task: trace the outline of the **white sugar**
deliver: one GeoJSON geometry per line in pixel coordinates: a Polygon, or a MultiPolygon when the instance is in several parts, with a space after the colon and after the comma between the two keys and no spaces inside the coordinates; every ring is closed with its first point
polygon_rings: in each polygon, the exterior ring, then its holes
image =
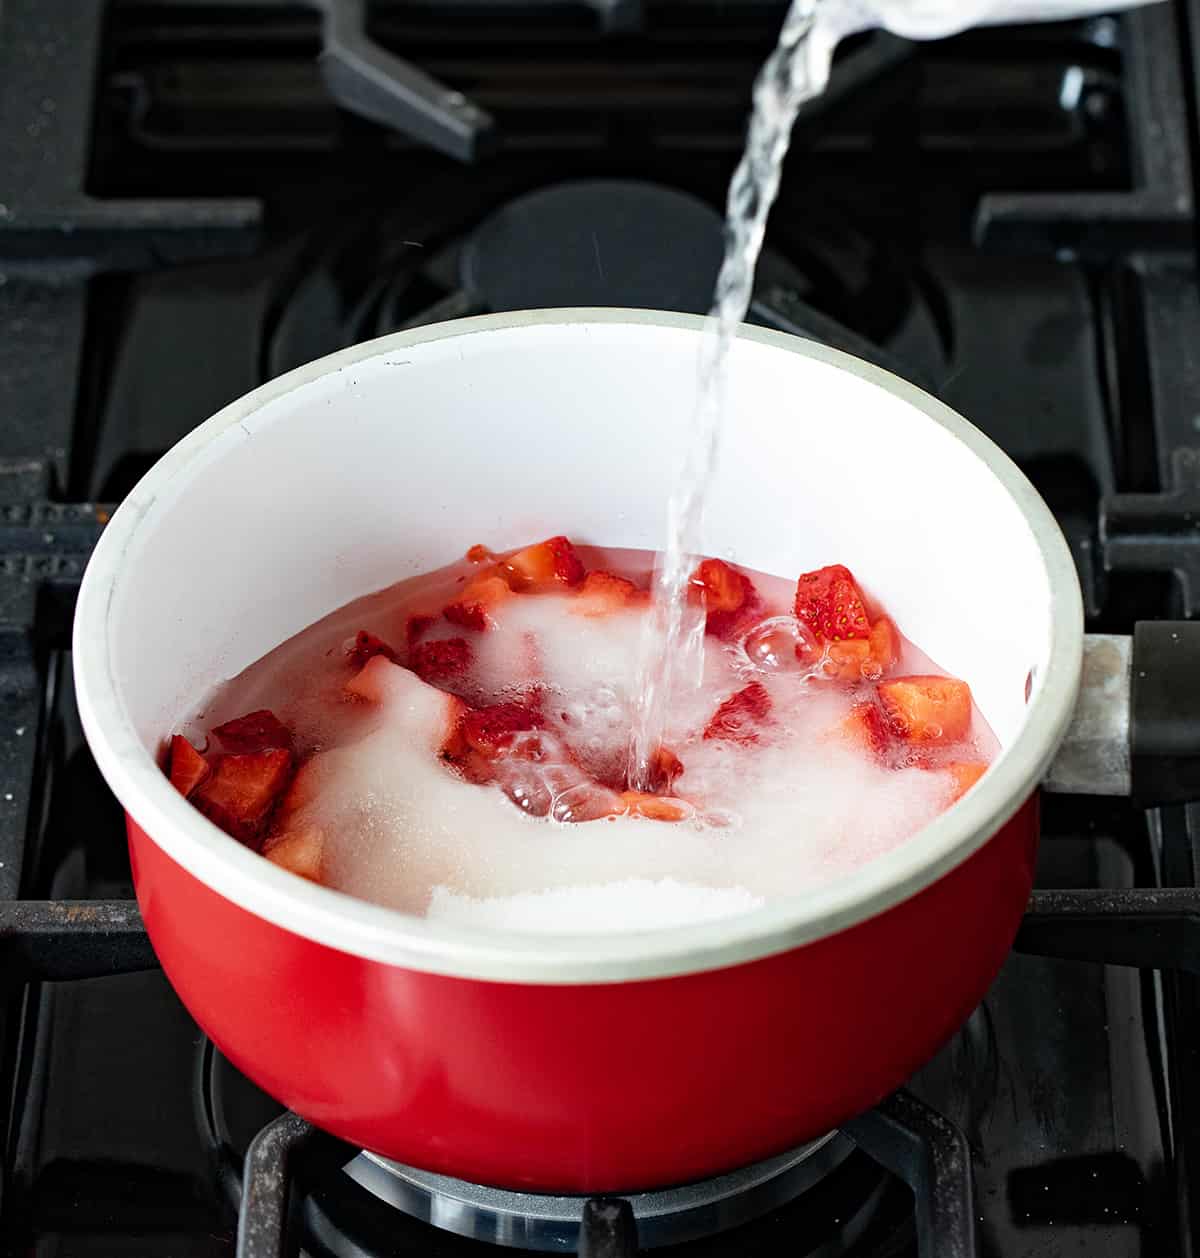
{"type": "Polygon", "coordinates": [[[700,886],[668,879],[630,879],[598,885],[564,887],[505,896],[478,898],[463,895],[444,885],[433,888],[427,915],[431,919],[449,925],[543,933],[590,934],[659,929],[722,918],[751,911],[765,902],[741,887],[715,888],[700,886]]]}

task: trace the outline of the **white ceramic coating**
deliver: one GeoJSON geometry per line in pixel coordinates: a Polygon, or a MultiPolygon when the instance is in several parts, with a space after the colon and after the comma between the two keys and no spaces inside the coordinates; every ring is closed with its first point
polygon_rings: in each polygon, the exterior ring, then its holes
{"type": "Polygon", "coordinates": [[[205,820],[170,787],[155,762],[164,738],[196,697],[331,609],[398,579],[454,560],[478,540],[500,549],[561,531],[584,543],[654,548],[662,538],[664,501],[690,411],[701,319],[651,312],[582,309],[492,315],[385,337],[301,367],[226,407],[159,460],[113,516],[88,567],[78,603],[73,652],[81,717],[99,767],[126,809],[176,861],[233,901],[269,920],[344,951],[439,973],[534,982],[598,982],[690,972],[768,955],[847,927],[910,896],[977,850],[1034,790],[1072,714],[1081,666],[1082,614],[1077,578],[1063,538],[1043,502],[1008,458],[960,416],[888,373],[814,343],[746,327],[731,354],[733,413],[704,550],[757,569],[789,576],[828,562],[846,562],[916,643],[949,671],[967,679],[1006,751],[978,788],[910,841],[835,884],[739,917],[639,935],[538,937],[440,926],[306,883],[256,856],[205,820]]]}

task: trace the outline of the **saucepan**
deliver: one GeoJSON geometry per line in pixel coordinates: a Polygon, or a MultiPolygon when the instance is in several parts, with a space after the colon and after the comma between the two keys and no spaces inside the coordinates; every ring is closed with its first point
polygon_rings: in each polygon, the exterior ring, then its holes
{"type": "Polygon", "coordinates": [[[664,502],[691,416],[701,319],[643,311],[573,310],[496,314],[384,337],[299,368],[226,407],[161,458],[112,517],[82,581],[73,651],[80,712],[96,762],[126,811],[136,897],[165,972],[195,1019],[233,1064],[289,1108],[352,1144],[416,1167],[484,1184],[552,1192],[621,1192],[687,1182],[765,1158],[832,1130],[900,1085],[956,1031],[985,993],[1010,948],[1034,878],[1040,784],[1049,771],[1076,789],[1129,789],[1128,713],[1129,653],[1122,640],[1093,641],[1085,664],[1080,590],[1069,550],[1050,512],[1016,466],[971,424],[920,390],[864,362],[800,339],[744,328],[731,351],[730,422],[702,549],[763,571],[789,576],[833,561],[849,564],[913,640],[950,673],[966,678],[1004,750],[977,787],[908,842],[808,894],[709,923],[624,934],[543,936],[449,926],[356,900],[288,874],[223,834],[173,791],[159,768],[164,741],[198,696],[343,602],[458,558],[475,541],[502,549],[560,531],[589,544],[657,548],[664,529],[664,502]]]}

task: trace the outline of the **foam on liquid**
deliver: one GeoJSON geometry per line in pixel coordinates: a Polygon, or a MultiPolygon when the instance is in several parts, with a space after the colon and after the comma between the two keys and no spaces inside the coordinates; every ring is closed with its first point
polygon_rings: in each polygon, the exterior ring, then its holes
{"type": "MultiPolygon", "coordinates": [[[[449,730],[451,698],[400,666],[373,662],[386,681],[375,704],[346,702],[346,642],[361,628],[402,644],[408,616],[444,604],[468,568],[458,564],[350,605],[303,631],[227,684],[186,732],[202,745],[204,729],[256,707],[270,707],[293,728],[304,763],[289,796],[289,830],[317,825],[325,835],[324,882],[363,899],[458,924],[570,933],[660,927],[743,912],[769,900],[803,893],[899,845],[946,807],[954,788],[949,773],[887,768],[832,733],[849,710],[854,696],[838,684],[804,682],[805,670],[790,651],[751,658],[742,646],[699,638],[703,687],[680,693],[667,726],[667,743],[685,763],[674,792],[695,806],[694,818],[674,823],[627,816],[570,824],[553,820],[580,778],[576,767],[552,757],[526,769],[538,777],[522,788],[547,800],[551,816],[529,816],[497,787],[472,784],[455,775],[436,755],[449,730]],[[772,721],[751,745],[703,739],[702,731],[719,703],[754,679],[765,685],[773,700],[772,721]]],[[[547,744],[561,737],[593,775],[620,776],[638,696],[638,669],[646,606],[593,619],[572,613],[571,594],[517,595],[495,611],[496,626],[480,634],[438,621],[426,637],[467,637],[475,652],[475,667],[456,688],[475,704],[510,699],[535,677],[546,687],[547,744]]],[[[793,583],[752,573],[768,614],[787,612],[793,583]]],[[[581,550],[586,564],[645,573],[645,555],[581,550]]],[[[937,671],[906,642],[900,671],[937,671]]],[[[996,744],[978,716],[972,734],[977,750],[987,758],[996,744]]]]}

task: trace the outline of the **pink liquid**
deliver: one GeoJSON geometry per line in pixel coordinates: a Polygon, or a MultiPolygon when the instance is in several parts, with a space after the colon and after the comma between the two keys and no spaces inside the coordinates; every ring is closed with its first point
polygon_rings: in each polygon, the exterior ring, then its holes
{"type": "MultiPolygon", "coordinates": [[[[854,705],[877,699],[872,675],[851,684],[827,677],[828,660],[797,659],[792,608],[796,581],[748,571],[762,603],[733,641],[704,637],[701,685],[680,688],[662,741],[683,764],[664,805],[626,802],[629,730],[637,704],[639,649],[649,605],[643,598],[603,615],[581,615],[573,588],[514,594],[496,607],[484,631],[449,622],[439,613],[482,568],[465,560],[348,604],[290,639],[220,688],[181,732],[203,750],[212,727],[256,709],[269,708],[291,729],[300,772],[267,831],[266,846],[302,831],[321,833],[320,881],[366,899],[459,922],[545,930],[629,929],[718,916],[818,886],[897,846],[948,806],[961,789],[951,766],[991,761],[998,743],[975,708],[965,736],[950,745],[894,744],[885,756],[842,732],[854,705]],[[407,628],[415,616],[433,616],[419,643],[467,642],[471,666],[434,681],[475,708],[539,697],[539,729],[517,737],[537,740],[533,758],[506,751],[488,784],[476,784],[462,761],[444,759],[451,727],[463,712],[400,666],[413,662],[407,628]],[[347,696],[346,687],[361,667],[346,653],[363,629],[392,647],[399,664],[372,661],[370,675],[386,680],[369,701],[347,696]],[[713,724],[718,707],[751,686],[770,705],[766,716],[713,724]]],[[[616,572],[648,590],[654,557],[648,552],[578,549],[585,567],[616,572]]],[[[915,645],[901,638],[889,676],[942,673],[915,645]]]]}

